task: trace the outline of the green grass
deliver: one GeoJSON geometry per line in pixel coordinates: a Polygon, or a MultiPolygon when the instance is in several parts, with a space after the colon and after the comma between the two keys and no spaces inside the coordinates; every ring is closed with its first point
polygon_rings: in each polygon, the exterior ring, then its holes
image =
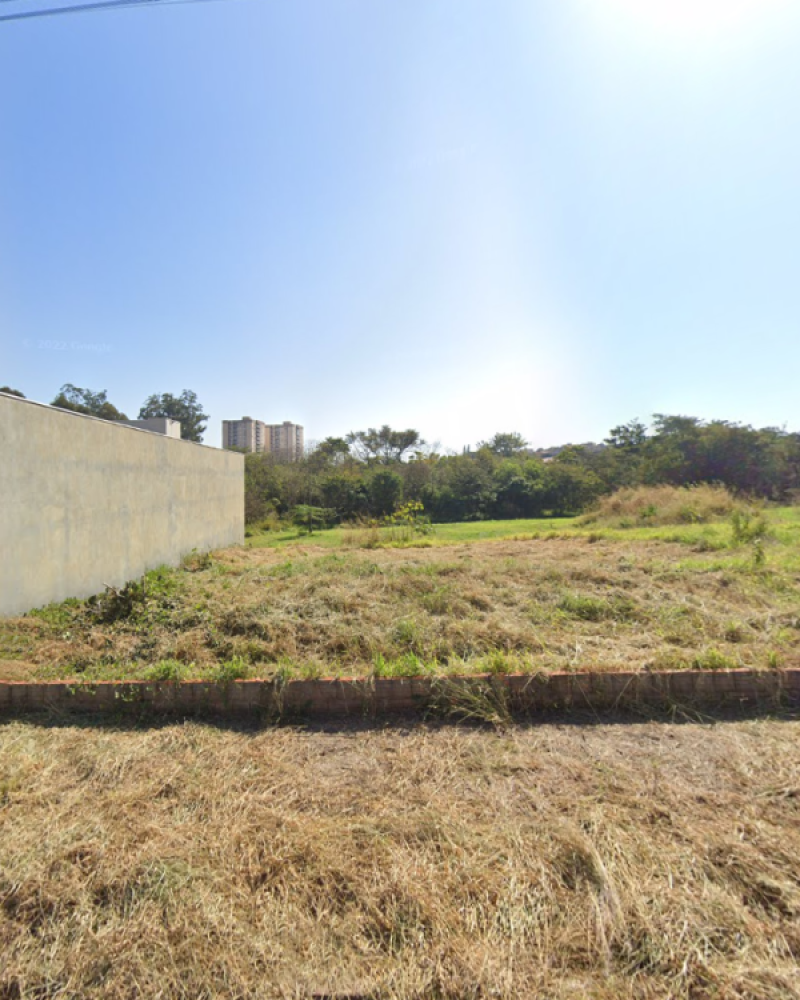
{"type": "MultiPolygon", "coordinates": [[[[434,525],[432,533],[425,535],[416,535],[407,543],[408,547],[425,547],[488,540],[499,540],[523,536],[542,535],[571,528],[575,524],[576,518],[552,518],[503,521],[485,521],[434,525]]],[[[292,529],[255,535],[246,540],[246,548],[278,548],[290,545],[310,545],[334,548],[347,546],[361,529],[338,527],[309,534],[292,529]]],[[[378,529],[379,539],[385,544],[392,544],[390,529],[378,529]]]]}
{"type": "MultiPolygon", "coordinates": [[[[727,523],[623,528],[599,528],[582,524],[579,518],[543,518],[535,519],[484,521],[434,525],[431,534],[414,536],[405,543],[392,540],[388,529],[378,529],[378,546],[420,548],[488,541],[550,539],[556,537],[589,538],[594,541],[611,540],[658,540],[688,544],[706,543],[709,548],[725,548],[729,542],[731,530],[727,523]]],[[[357,544],[359,529],[337,527],[308,535],[294,529],[260,534],[246,539],[246,548],[279,548],[293,545],[332,548],[365,547],[357,544]]],[[[793,531],[800,540],[800,516],[795,521],[788,520],[781,528],[784,533],[793,531]]]]}
{"type": "MultiPolygon", "coordinates": [[[[389,529],[378,529],[378,547],[397,547],[422,548],[489,541],[550,539],[554,537],[585,538],[594,542],[611,541],[660,541],[685,545],[703,551],[722,551],[732,547],[732,528],[728,519],[712,523],[655,526],[641,525],[627,528],[590,525],[575,517],[487,521],[434,525],[431,534],[415,536],[405,543],[391,540],[389,529]]],[[[311,546],[328,548],[373,547],[358,544],[358,529],[338,527],[309,535],[293,529],[279,532],[267,532],[247,539],[246,548],[279,548],[291,546],[311,546]]],[[[767,515],[771,531],[771,554],[787,569],[800,569],[800,507],[770,509],[767,515]]]]}

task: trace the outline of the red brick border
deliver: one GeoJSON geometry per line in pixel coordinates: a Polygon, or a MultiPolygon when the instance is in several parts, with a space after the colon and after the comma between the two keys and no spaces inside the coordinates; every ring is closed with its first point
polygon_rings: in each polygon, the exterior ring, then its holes
{"type": "Polygon", "coordinates": [[[176,683],[104,682],[93,684],[0,682],[0,718],[45,711],[72,713],[136,713],[172,716],[250,717],[280,719],[303,718],[319,720],[349,718],[371,719],[415,715],[456,716],[482,718],[507,715],[522,716],[558,711],[613,712],[619,710],[711,709],[730,708],[766,710],[800,705],[800,669],[781,670],[685,671],[622,673],[562,673],[523,675],[297,680],[289,681],[249,680],[220,684],[198,681],[176,683]]]}

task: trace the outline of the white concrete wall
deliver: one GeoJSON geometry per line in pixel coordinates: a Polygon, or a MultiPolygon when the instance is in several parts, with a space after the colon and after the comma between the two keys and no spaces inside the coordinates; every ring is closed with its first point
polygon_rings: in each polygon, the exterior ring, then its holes
{"type": "Polygon", "coordinates": [[[118,587],[157,565],[177,565],[182,556],[194,549],[204,551],[244,542],[244,456],[61,410],[0,393],[0,615],[12,615],[70,597],[86,597],[102,591],[106,584],[118,587]]]}

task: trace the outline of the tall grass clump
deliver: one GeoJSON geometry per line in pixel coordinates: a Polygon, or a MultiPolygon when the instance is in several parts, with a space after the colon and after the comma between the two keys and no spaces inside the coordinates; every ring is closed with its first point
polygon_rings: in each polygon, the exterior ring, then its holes
{"type": "Polygon", "coordinates": [[[765,543],[770,536],[770,530],[766,519],[762,513],[744,510],[735,510],[731,517],[732,538],[731,543],[734,547],[741,546],[749,547],[752,555],[753,567],[757,569],[762,568],[766,561],[765,543]]]}
{"type": "Polygon", "coordinates": [[[731,517],[734,512],[744,510],[746,504],[723,485],[701,484],[679,487],[664,484],[652,486],[625,487],[600,499],[591,511],[581,519],[584,524],[604,523],[610,526],[625,528],[647,525],[675,525],[703,523],[731,517]]]}
{"type": "Polygon", "coordinates": [[[420,501],[409,501],[400,506],[391,514],[379,519],[373,518],[365,518],[342,524],[343,531],[342,542],[343,547],[376,548],[383,546],[399,546],[419,544],[419,539],[432,533],[434,529],[420,501]]]}

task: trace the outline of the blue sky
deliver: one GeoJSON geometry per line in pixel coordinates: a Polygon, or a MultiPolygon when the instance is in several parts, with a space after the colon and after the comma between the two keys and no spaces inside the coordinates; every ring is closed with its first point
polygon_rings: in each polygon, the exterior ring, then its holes
{"type": "MultiPolygon", "coordinates": [[[[453,449],[513,429],[537,445],[600,439],[616,423],[662,411],[800,429],[800,4],[793,0],[298,0],[222,0],[0,23],[0,381],[47,402],[64,382],[101,390],[132,417],[149,393],[195,389],[211,418],[205,441],[219,445],[221,420],[247,414],[271,422],[300,421],[309,440],[385,423],[418,428],[428,440],[453,449]]],[[[39,0],[3,0],[1,13],[33,7],[39,0]]]]}

